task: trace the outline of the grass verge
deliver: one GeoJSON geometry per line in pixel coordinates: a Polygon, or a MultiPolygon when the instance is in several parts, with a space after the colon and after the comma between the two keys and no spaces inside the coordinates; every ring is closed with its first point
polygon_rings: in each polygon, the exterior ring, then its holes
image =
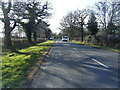
{"type": "Polygon", "coordinates": [[[39,60],[38,58],[40,58],[44,56],[46,52],[47,54],[48,50],[54,42],[55,41],[45,41],[47,42],[40,43],[34,46],[32,46],[22,49],[18,49],[17,52],[10,52],[8,53],[10,54],[4,55],[0,58],[2,58],[2,83],[3,81],[2,86],[4,88],[10,88],[19,87],[25,84],[27,79],[28,72],[30,72],[30,68],[34,66],[39,60]]]}
{"type": "Polygon", "coordinates": [[[91,43],[82,42],[73,40],[71,40],[71,42],[79,44],[85,45],[93,47],[99,48],[112,51],[115,52],[120,53],[120,49],[116,49],[108,47],[98,46],[100,45],[95,45],[91,43]]]}

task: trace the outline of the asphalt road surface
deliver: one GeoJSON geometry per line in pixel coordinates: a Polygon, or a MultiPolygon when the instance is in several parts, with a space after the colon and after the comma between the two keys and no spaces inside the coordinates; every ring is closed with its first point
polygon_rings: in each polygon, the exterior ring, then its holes
{"type": "Polygon", "coordinates": [[[70,42],[66,42],[56,41],[57,42],[53,45],[51,50],[49,54],[45,60],[47,60],[46,61],[41,68],[42,69],[39,69],[30,87],[33,88],[118,88],[118,54],[113,52],[96,48],[89,47],[84,45],[75,44],[70,42]]]}

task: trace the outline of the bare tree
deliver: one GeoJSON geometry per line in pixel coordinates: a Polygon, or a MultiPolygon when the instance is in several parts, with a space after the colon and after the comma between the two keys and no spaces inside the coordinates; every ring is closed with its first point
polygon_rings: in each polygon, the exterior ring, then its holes
{"type": "Polygon", "coordinates": [[[27,2],[29,3],[21,2],[16,2],[14,5],[14,9],[15,15],[13,16],[17,16],[17,17],[16,21],[22,25],[24,29],[29,42],[31,43],[32,41],[31,37],[33,33],[33,36],[36,41],[37,39],[37,35],[36,30],[37,32],[37,26],[39,26],[39,22],[40,24],[45,17],[46,19],[46,17],[51,15],[49,12],[48,14],[49,4],[47,1],[45,4],[42,4],[42,2],[36,2],[35,0],[32,2],[27,2]]]}
{"type": "Polygon", "coordinates": [[[119,17],[120,19],[120,14],[119,16],[120,12],[120,1],[112,2],[102,1],[104,2],[98,2],[96,5],[97,9],[96,14],[97,12],[98,21],[101,23],[99,23],[104,30],[105,30],[105,31],[107,35],[107,31],[109,27],[108,26],[112,25],[113,26],[118,25],[118,24],[120,20],[119,17]]]}
{"type": "Polygon", "coordinates": [[[107,2],[98,2],[96,5],[97,9],[97,13],[96,11],[98,18],[98,19],[101,25],[104,29],[106,32],[107,28],[107,21],[108,17],[107,19],[108,14],[108,10],[109,6],[108,6],[107,2]]]}
{"type": "Polygon", "coordinates": [[[88,9],[85,9],[81,10],[76,10],[72,12],[68,13],[68,15],[67,16],[63,18],[62,23],[60,23],[62,28],[61,28],[63,32],[64,30],[64,33],[69,34],[69,35],[74,37],[76,34],[78,37],[78,34],[81,38],[82,43],[83,41],[84,34],[84,30],[85,20],[87,16],[88,16],[90,11],[88,9]]]}
{"type": "Polygon", "coordinates": [[[114,2],[110,2],[109,5],[110,6],[108,14],[109,22],[117,24],[120,20],[120,14],[119,16],[120,12],[120,1],[116,2],[118,1],[114,2]]]}
{"type": "Polygon", "coordinates": [[[13,20],[11,20],[11,17],[9,15],[11,12],[10,13],[12,5],[11,2],[11,0],[9,0],[9,1],[5,3],[6,2],[1,2],[2,6],[1,8],[3,12],[3,17],[5,18],[1,18],[1,19],[4,24],[4,28],[5,32],[4,30],[5,35],[4,40],[4,45],[7,46],[11,46],[12,45],[11,38],[11,33],[14,28],[15,28],[16,24],[17,23],[13,20]],[[12,21],[12,22],[11,23],[11,21],[12,21]]]}
{"type": "Polygon", "coordinates": [[[74,23],[74,16],[72,12],[71,12],[69,13],[68,14],[68,15],[64,17],[63,18],[60,24],[61,25],[60,29],[62,30],[63,35],[66,35],[72,38],[73,34],[73,30],[75,32],[74,28],[73,28],[75,24],[74,23]]]}
{"type": "Polygon", "coordinates": [[[79,10],[75,11],[75,17],[76,25],[80,27],[81,35],[81,42],[83,42],[84,33],[82,32],[84,32],[84,28],[83,28],[85,24],[85,20],[89,14],[90,12],[90,10],[86,9],[82,9],[84,10],[79,10]]]}

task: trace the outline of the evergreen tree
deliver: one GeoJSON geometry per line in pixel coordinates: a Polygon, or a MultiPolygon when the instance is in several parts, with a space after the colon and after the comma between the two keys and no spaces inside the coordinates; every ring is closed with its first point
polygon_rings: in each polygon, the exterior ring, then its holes
{"type": "Polygon", "coordinates": [[[96,22],[96,18],[94,13],[92,12],[90,15],[90,17],[87,24],[89,26],[87,27],[88,29],[91,33],[91,35],[96,35],[96,34],[98,31],[98,23],[96,22]]]}

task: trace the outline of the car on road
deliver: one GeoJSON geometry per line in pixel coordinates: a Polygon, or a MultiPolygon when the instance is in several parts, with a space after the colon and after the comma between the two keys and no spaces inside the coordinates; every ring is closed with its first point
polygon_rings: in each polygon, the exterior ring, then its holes
{"type": "Polygon", "coordinates": [[[66,41],[69,41],[69,38],[66,36],[62,36],[62,42],[64,41],[68,42],[66,41]]]}
{"type": "Polygon", "coordinates": [[[53,40],[55,39],[51,37],[49,40],[53,40]]]}

